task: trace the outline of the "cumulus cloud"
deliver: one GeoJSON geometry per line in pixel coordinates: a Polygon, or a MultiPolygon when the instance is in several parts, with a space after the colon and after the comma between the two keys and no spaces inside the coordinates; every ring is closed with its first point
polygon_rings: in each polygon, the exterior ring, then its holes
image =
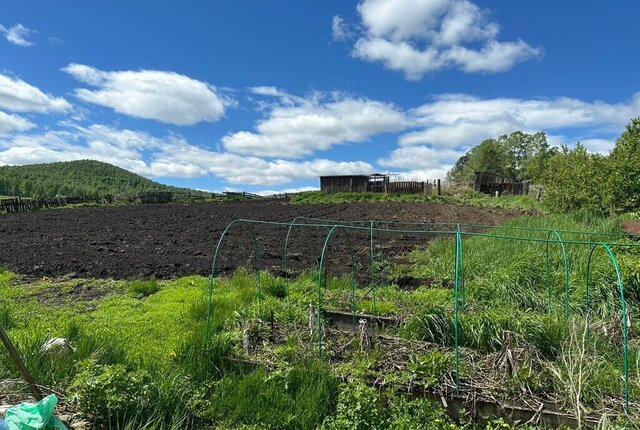
{"type": "Polygon", "coordinates": [[[414,170],[428,170],[441,168],[442,164],[452,164],[460,157],[464,155],[464,151],[451,149],[438,149],[426,146],[418,146],[414,147],[403,147],[395,149],[388,157],[379,159],[378,162],[381,166],[392,168],[398,168],[414,170]]]}
{"type": "Polygon", "coordinates": [[[10,114],[0,111],[0,136],[8,134],[12,132],[20,132],[28,130],[36,126],[34,124],[28,120],[17,115],[10,114]]]}
{"type": "Polygon", "coordinates": [[[453,94],[439,96],[432,101],[410,111],[410,115],[416,124],[421,124],[422,129],[406,133],[399,138],[399,145],[404,146],[430,145],[439,148],[450,148],[471,147],[485,139],[518,130],[529,132],[544,130],[549,134],[560,134],[556,131],[579,130],[579,134],[592,138],[602,138],[596,135],[607,129],[618,133],[630,118],[640,115],[640,93],[636,93],[630,100],[618,103],[607,103],[599,101],[590,102],[572,98],[562,97],[551,99],[529,99],[503,98],[483,99],[467,95],[453,94]]]}
{"type": "Polygon", "coordinates": [[[547,140],[550,145],[559,147],[565,145],[569,147],[575,147],[579,141],[589,152],[605,155],[608,155],[610,151],[615,145],[615,138],[608,138],[610,139],[586,137],[587,138],[578,137],[570,138],[564,135],[548,135],[547,140]]]}
{"type": "Polygon", "coordinates": [[[96,89],[81,88],[75,90],[76,97],[87,102],[109,107],[120,113],[135,117],[154,120],[177,125],[192,125],[202,121],[213,122],[218,121],[224,114],[227,107],[234,103],[231,100],[220,94],[214,86],[173,72],[152,70],[128,71],[103,71],[90,66],[78,64],[71,64],[61,69],[81,82],[96,88],[96,89]]]}
{"type": "Polygon", "coordinates": [[[7,41],[15,45],[25,47],[33,46],[36,44],[28,40],[28,38],[37,31],[24,27],[22,24],[18,23],[13,26],[9,28],[6,28],[0,24],[0,33],[4,34],[7,41]]]}
{"type": "Polygon", "coordinates": [[[304,179],[316,179],[320,175],[369,173],[374,168],[368,163],[359,161],[351,162],[342,162],[325,159],[317,159],[302,161],[292,161],[279,159],[268,161],[258,157],[211,151],[191,145],[184,143],[180,146],[174,146],[171,151],[156,156],[151,164],[152,169],[161,176],[183,176],[190,177],[211,174],[223,178],[229,183],[255,185],[281,185],[304,179]]]}
{"type": "Polygon", "coordinates": [[[268,117],[256,123],[255,131],[242,131],[230,134],[223,138],[222,143],[226,150],[235,153],[271,157],[295,158],[307,156],[317,151],[327,150],[335,145],[350,142],[362,142],[379,133],[399,131],[407,127],[407,118],[403,112],[390,104],[363,98],[359,99],[337,94],[328,100],[317,95],[304,99],[290,96],[279,90],[269,87],[258,87],[260,93],[285,98],[286,103],[274,104],[268,113],[268,117]]]}
{"type": "Polygon", "coordinates": [[[61,112],[69,110],[71,106],[64,98],[52,96],[43,92],[39,89],[17,78],[0,74],[0,108],[16,112],[36,112],[40,113],[61,112]]]}
{"type": "Polygon", "coordinates": [[[172,135],[157,137],[141,131],[121,129],[96,124],[86,127],[75,124],[68,124],[63,128],[39,133],[14,135],[7,138],[0,138],[0,159],[3,163],[13,165],[84,159],[93,159],[110,163],[148,177],[204,177],[213,175],[233,184],[258,185],[281,185],[304,179],[315,179],[321,175],[344,173],[368,173],[374,169],[369,163],[358,161],[344,162],[322,159],[316,159],[299,162],[283,160],[266,160],[256,157],[213,151],[190,144],[182,136],[172,135]]]}
{"type": "Polygon", "coordinates": [[[447,172],[453,165],[458,158],[464,154],[464,150],[446,149],[425,146],[398,147],[386,157],[378,160],[378,164],[386,168],[402,172],[394,178],[397,180],[405,180],[426,181],[445,177],[447,172]]]}
{"type": "MultiPolygon", "coordinates": [[[[416,80],[428,72],[455,67],[467,72],[478,72],[493,73],[508,70],[516,64],[541,55],[541,49],[531,46],[522,40],[502,42],[497,39],[500,29],[498,24],[490,20],[489,13],[468,0],[362,0],[357,7],[363,30],[354,46],[353,56],[367,61],[383,63],[387,68],[403,72],[407,79],[416,80]]],[[[337,22],[335,16],[332,25],[335,40],[341,28],[348,28],[341,18],[337,22]]]]}

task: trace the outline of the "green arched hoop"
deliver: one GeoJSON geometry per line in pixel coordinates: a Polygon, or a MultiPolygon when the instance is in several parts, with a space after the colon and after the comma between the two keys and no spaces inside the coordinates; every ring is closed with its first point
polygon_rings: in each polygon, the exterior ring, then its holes
{"type": "Polygon", "coordinates": [[[458,229],[455,234],[454,285],[454,345],[455,363],[456,385],[456,393],[459,393],[460,387],[460,370],[459,335],[459,302],[460,280],[460,270],[462,263],[461,242],[462,244],[461,233],[458,229]]]}
{"type": "Polygon", "coordinates": [[[322,329],[322,311],[323,297],[324,271],[325,259],[330,241],[337,229],[341,229],[346,232],[349,245],[350,258],[351,262],[351,277],[352,281],[351,292],[352,324],[355,329],[355,305],[356,307],[355,294],[356,283],[355,274],[355,255],[353,249],[353,244],[349,230],[350,229],[337,225],[332,227],[326,237],[322,251],[320,261],[318,277],[317,296],[317,345],[318,357],[322,357],[322,344],[323,340],[322,329]]]}
{"type": "Polygon", "coordinates": [[[242,220],[235,220],[227,225],[217,243],[213,259],[209,283],[208,303],[205,334],[205,343],[207,342],[210,334],[210,326],[213,309],[213,303],[212,298],[215,285],[215,269],[222,246],[224,240],[229,231],[237,224],[245,224],[249,226],[252,237],[253,247],[254,245],[255,265],[259,305],[259,315],[262,315],[262,294],[260,270],[260,259],[258,242],[253,227],[253,223],[242,220]]]}
{"type": "Polygon", "coordinates": [[[627,310],[624,295],[624,287],[618,264],[614,254],[609,245],[603,242],[599,242],[592,247],[588,257],[586,274],[585,295],[585,314],[587,329],[589,325],[590,302],[589,289],[590,274],[592,258],[595,251],[598,247],[603,247],[615,269],[617,285],[620,298],[623,341],[623,354],[624,384],[625,414],[629,415],[629,389],[628,354],[628,340],[627,317],[627,310]]]}
{"type": "Polygon", "coordinates": [[[565,319],[569,319],[570,314],[569,303],[570,299],[569,276],[569,265],[568,254],[566,250],[565,244],[560,234],[555,230],[549,230],[547,237],[546,248],[546,280],[548,293],[549,307],[549,311],[551,311],[553,297],[552,291],[553,289],[552,284],[550,264],[550,255],[549,250],[550,238],[552,234],[555,234],[562,251],[564,265],[565,283],[565,298],[564,302],[565,312],[565,319]]]}

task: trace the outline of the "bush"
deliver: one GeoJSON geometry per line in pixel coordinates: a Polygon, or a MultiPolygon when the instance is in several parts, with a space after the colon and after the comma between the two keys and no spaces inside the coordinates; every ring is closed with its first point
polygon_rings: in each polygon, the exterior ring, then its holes
{"type": "Polygon", "coordinates": [[[622,211],[637,211],[640,207],[640,117],[634,119],[627,125],[626,129],[618,139],[612,152],[609,158],[609,162],[611,166],[611,172],[609,176],[609,187],[611,204],[615,208],[622,211]]]}
{"type": "Polygon", "coordinates": [[[390,391],[380,391],[361,382],[353,381],[342,385],[337,407],[336,414],[326,420],[321,428],[323,430],[380,430],[384,429],[405,430],[436,430],[470,428],[469,423],[465,422],[457,424],[447,417],[443,409],[423,399],[409,400],[406,396],[394,394],[390,391]]]}
{"type": "Polygon", "coordinates": [[[545,184],[545,190],[543,197],[552,210],[560,212],[575,211],[582,211],[602,214],[606,212],[607,208],[606,202],[607,198],[606,184],[609,173],[607,159],[601,155],[588,153],[585,147],[579,144],[575,149],[570,150],[565,146],[560,153],[556,154],[550,159],[544,180],[545,184]]]}
{"type": "Polygon", "coordinates": [[[72,401],[76,403],[82,416],[98,426],[106,426],[110,428],[116,423],[122,423],[135,416],[141,414],[149,405],[151,385],[149,375],[144,372],[128,370],[125,366],[119,364],[113,365],[98,365],[94,360],[85,360],[79,364],[79,372],[74,379],[69,389],[72,401]]]}

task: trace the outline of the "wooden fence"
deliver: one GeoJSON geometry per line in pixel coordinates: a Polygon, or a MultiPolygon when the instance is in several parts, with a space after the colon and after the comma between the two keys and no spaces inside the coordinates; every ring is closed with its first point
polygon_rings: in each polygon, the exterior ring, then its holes
{"type": "Polygon", "coordinates": [[[431,184],[426,182],[406,181],[400,181],[396,182],[390,182],[386,184],[385,193],[390,194],[414,194],[423,193],[427,195],[431,195],[431,184]]]}
{"type": "Polygon", "coordinates": [[[131,196],[119,195],[107,195],[98,198],[81,196],[71,197],[39,198],[22,198],[18,197],[12,198],[0,199],[0,211],[5,213],[30,211],[81,204],[102,204],[125,203],[168,203],[172,201],[174,196],[172,192],[147,192],[131,196]]]}

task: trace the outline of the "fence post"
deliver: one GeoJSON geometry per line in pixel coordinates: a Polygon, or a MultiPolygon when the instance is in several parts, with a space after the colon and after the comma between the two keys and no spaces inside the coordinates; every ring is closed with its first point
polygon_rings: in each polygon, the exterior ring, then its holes
{"type": "Polygon", "coordinates": [[[438,196],[441,196],[441,180],[439,179],[437,179],[437,190],[438,196]]]}

